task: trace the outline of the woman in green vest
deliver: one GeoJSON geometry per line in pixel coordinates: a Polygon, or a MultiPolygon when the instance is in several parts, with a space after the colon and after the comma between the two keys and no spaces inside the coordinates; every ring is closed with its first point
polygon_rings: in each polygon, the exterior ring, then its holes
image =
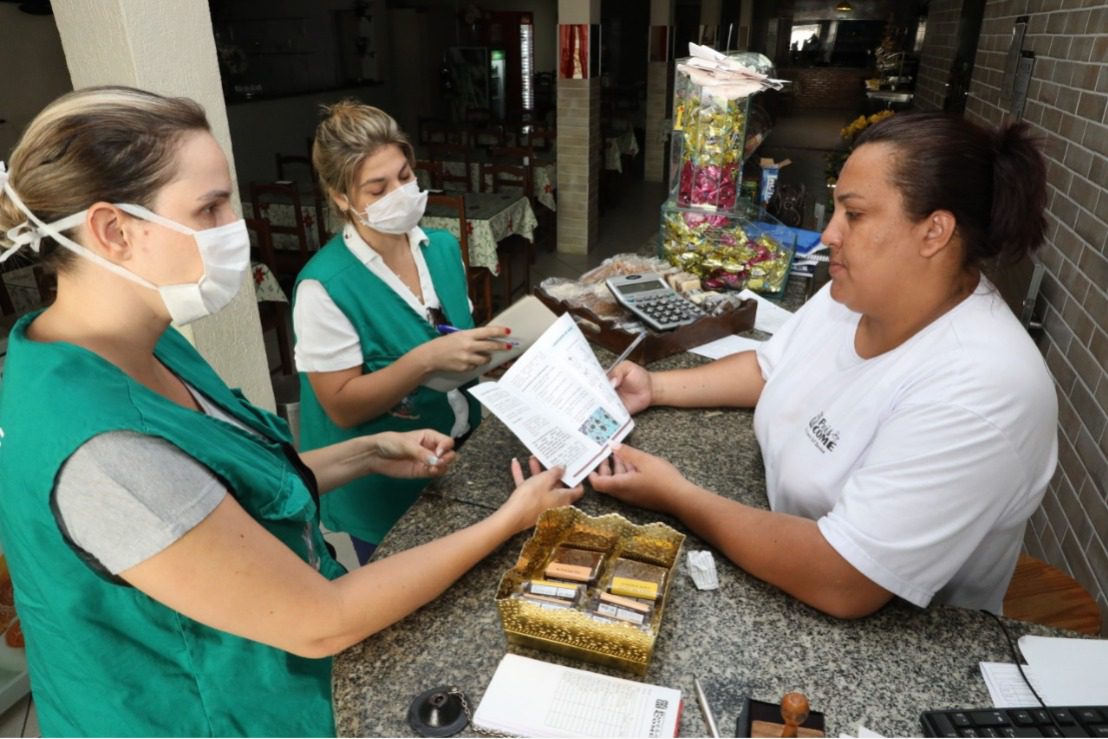
{"type": "MultiPolygon", "coordinates": [[[[423,385],[437,371],[467,371],[487,362],[489,353],[505,348],[506,328],[491,326],[474,329],[459,241],[445,230],[423,230],[418,225],[428,198],[415,181],[413,146],[386,112],[348,99],[327,108],[316,132],[312,159],[324,190],[345,220],[344,228],[308,262],[298,277],[294,297],[295,358],[301,379],[300,438],[302,449],[313,449],[365,434],[431,428],[460,441],[480,423],[480,405],[459,388],[443,393],[423,385]]],[[[367,562],[378,542],[418,496],[427,480],[393,480],[378,474],[357,479],[330,494],[322,503],[322,521],[329,529],[349,533],[360,563],[367,562]]]]}
{"type": "Polygon", "coordinates": [[[218,311],[235,296],[249,267],[249,244],[243,222],[232,212],[229,167],[197,103],[127,88],[105,87],[72,92],[51,104],[30,124],[12,155],[10,173],[0,164],[0,261],[27,247],[58,272],[57,300],[48,308],[22,317],[11,331],[0,394],[0,531],[25,635],[32,691],[44,735],[315,736],[333,734],[329,656],[371,635],[431,600],[508,537],[532,525],[542,509],[575,501],[581,492],[557,487],[558,469],[524,478],[516,462],[512,464],[519,487],[501,508],[478,524],[348,574],[329,555],[320,532],[316,497],[369,473],[403,477],[435,475],[453,460],[452,439],[432,430],[362,436],[297,456],[284,423],[226,386],[170,321],[183,324],[218,311]]]}

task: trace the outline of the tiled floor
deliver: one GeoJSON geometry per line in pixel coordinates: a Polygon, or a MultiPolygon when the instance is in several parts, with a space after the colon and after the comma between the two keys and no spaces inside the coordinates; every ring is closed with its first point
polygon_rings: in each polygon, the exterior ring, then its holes
{"type": "Polygon", "coordinates": [[[0,737],[40,737],[41,733],[31,697],[26,695],[0,716],[0,737]]]}

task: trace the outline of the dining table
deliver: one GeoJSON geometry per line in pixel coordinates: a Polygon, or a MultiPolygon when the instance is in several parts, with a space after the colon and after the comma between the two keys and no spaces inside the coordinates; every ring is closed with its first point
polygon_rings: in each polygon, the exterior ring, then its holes
{"type": "MultiPolygon", "coordinates": [[[[533,194],[537,203],[552,211],[557,211],[557,165],[553,154],[537,152],[531,164],[533,176],[532,184],[533,194]]],[[[498,160],[485,149],[474,149],[470,154],[469,169],[466,173],[466,162],[447,159],[441,160],[445,170],[451,174],[459,176],[468,175],[468,192],[485,192],[491,190],[492,178],[489,174],[481,181],[481,165],[498,160]]],[[[432,150],[420,148],[416,153],[420,159],[433,159],[432,150]]],[[[523,192],[520,188],[503,187],[503,192],[523,192]]],[[[420,185],[425,188],[430,187],[430,182],[423,177],[420,185]]]]}
{"type": "MultiPolygon", "coordinates": [[[[501,625],[495,598],[501,578],[514,567],[530,532],[517,534],[477,564],[437,599],[395,624],[338,654],[333,660],[333,703],[339,736],[413,736],[407,713],[414,698],[436,687],[461,689],[472,712],[478,705],[502,657],[508,653],[681,690],[684,706],[679,723],[679,736],[708,736],[705,716],[696,699],[694,680],[698,678],[723,736],[732,736],[747,698],[776,703],[789,691],[802,691],[826,720],[827,736],[858,735],[860,725],[883,736],[920,736],[922,711],[992,705],[978,663],[1014,661],[1005,628],[1013,640],[1023,635],[1080,636],[1074,633],[942,604],[921,608],[896,599],[866,618],[846,620],[826,615],[741,570],[676,519],[628,505],[587,488],[575,506],[591,517],[615,513],[638,525],[661,521],[686,535],[649,666],[643,676],[508,642],[501,625]],[[709,551],[716,565],[719,588],[700,591],[690,577],[685,553],[709,551]]],[[[749,410],[658,408],[640,412],[628,444],[668,459],[692,482],[753,507],[768,508],[765,473],[749,410]]],[[[481,520],[503,503],[513,488],[508,466],[512,457],[525,457],[528,451],[501,422],[490,416],[471,435],[450,473],[432,482],[382,541],[373,558],[378,559],[409,549],[481,520]]],[[[709,360],[684,351],[651,364],[651,371],[697,367],[709,360]]],[[[613,359],[613,352],[593,347],[602,367],[613,359]]],[[[470,724],[462,735],[478,735],[470,724]]]]}
{"type": "MultiPolygon", "coordinates": [[[[538,224],[535,214],[528,199],[519,193],[503,192],[464,192],[465,212],[470,267],[485,267],[495,275],[500,273],[499,259],[497,250],[499,242],[512,235],[519,235],[533,242],[535,230],[538,224]]],[[[461,232],[460,222],[455,212],[444,207],[429,204],[420,223],[420,227],[445,229],[458,238],[461,232]]]]}
{"type": "Polygon", "coordinates": [[[632,158],[636,157],[640,152],[638,141],[633,130],[627,130],[605,136],[604,157],[604,169],[623,173],[623,156],[632,158]]]}

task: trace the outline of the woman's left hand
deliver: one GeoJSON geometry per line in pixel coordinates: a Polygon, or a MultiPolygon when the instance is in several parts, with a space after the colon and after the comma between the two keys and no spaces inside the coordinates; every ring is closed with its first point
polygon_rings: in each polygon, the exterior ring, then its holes
{"type": "Polygon", "coordinates": [[[662,512],[668,512],[672,496],[680,494],[681,488],[690,484],[672,464],[658,457],[626,445],[614,445],[612,456],[604,461],[587,479],[595,490],[636,506],[662,512]]]}
{"type": "Polygon", "coordinates": [[[429,429],[407,432],[383,432],[371,436],[369,468],[371,472],[397,478],[416,478],[440,476],[446,472],[457,456],[453,449],[454,441],[450,436],[429,429]]]}

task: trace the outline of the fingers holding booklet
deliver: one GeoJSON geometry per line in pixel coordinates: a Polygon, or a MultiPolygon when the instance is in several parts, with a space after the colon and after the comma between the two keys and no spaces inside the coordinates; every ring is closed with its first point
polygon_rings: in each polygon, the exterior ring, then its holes
{"type": "Polygon", "coordinates": [[[547,468],[564,467],[562,481],[569,487],[576,486],[611,453],[612,445],[621,442],[634,427],[634,421],[611,384],[584,336],[570,315],[562,314],[531,346],[497,382],[485,382],[467,391],[502,421],[547,468]]]}

